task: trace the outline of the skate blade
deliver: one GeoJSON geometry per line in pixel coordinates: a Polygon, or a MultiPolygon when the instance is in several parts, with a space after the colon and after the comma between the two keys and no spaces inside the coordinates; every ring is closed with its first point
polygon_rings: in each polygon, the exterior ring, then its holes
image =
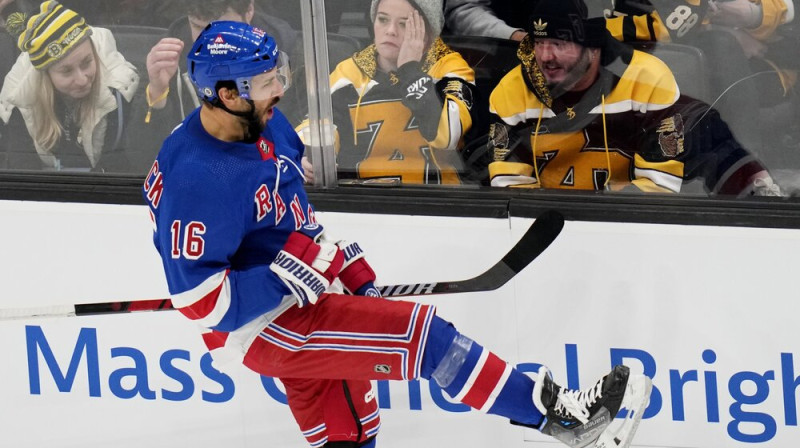
{"type": "Polygon", "coordinates": [[[652,390],[652,382],[650,378],[644,375],[631,375],[628,380],[624,399],[622,405],[627,411],[622,424],[609,426],[598,439],[594,448],[628,448],[630,445],[635,434],[644,412],[649,402],[650,395],[652,390]]]}

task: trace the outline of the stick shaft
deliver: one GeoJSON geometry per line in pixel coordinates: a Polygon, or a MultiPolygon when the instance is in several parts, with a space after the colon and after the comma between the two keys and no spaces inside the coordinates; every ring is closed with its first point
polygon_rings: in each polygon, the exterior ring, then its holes
{"type": "MultiPolygon", "coordinates": [[[[410,284],[388,285],[378,287],[384,297],[414,296],[487,291],[495,290],[505,284],[537,257],[556,239],[563,227],[563,217],[555,211],[548,211],[539,216],[520,239],[499,262],[478,276],[466,280],[410,284]]],[[[0,309],[0,320],[36,317],[81,316],[86,315],[113,314],[146,311],[160,311],[174,309],[169,299],[152,299],[150,300],[106,302],[32,308],[0,309]]]]}

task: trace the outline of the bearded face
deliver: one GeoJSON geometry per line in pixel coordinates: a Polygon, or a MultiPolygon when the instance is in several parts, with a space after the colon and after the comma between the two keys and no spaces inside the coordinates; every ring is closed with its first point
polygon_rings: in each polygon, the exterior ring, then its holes
{"type": "Polygon", "coordinates": [[[593,64],[593,56],[597,49],[590,49],[574,42],[558,39],[542,38],[534,41],[535,60],[547,83],[552,95],[556,97],[564,92],[572,90],[582,90],[588,87],[594,81],[597,70],[597,64],[593,64]]]}

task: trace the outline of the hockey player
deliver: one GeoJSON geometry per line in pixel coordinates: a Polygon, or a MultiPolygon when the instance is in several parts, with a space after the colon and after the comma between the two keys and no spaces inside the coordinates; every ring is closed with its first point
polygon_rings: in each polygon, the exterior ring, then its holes
{"type": "Polygon", "coordinates": [[[372,0],[370,14],[373,24],[374,42],[336,66],[330,80],[334,119],[338,131],[340,147],[337,158],[339,178],[394,179],[405,184],[459,184],[464,170],[459,154],[465,133],[472,127],[474,72],[461,55],[447,46],[439,37],[444,22],[442,0],[372,0]]]}
{"type": "Polygon", "coordinates": [[[189,0],[181,2],[172,2],[179,17],[169,25],[167,35],[158,41],[147,54],[144,87],[144,91],[138,95],[135,102],[134,119],[143,131],[138,141],[143,153],[143,163],[137,167],[138,173],[147,170],[162,141],[200,102],[189,79],[185,65],[185,56],[191,44],[209,22],[219,20],[233,20],[251,23],[270,33],[284,48],[298,40],[298,33],[286,22],[280,18],[265,13],[251,0],[189,0]]]}
{"type": "Polygon", "coordinates": [[[521,42],[518,53],[521,63],[503,78],[490,96],[490,111],[493,115],[488,146],[494,160],[488,165],[492,186],[534,187],[589,190],[629,190],[651,192],[679,193],[685,180],[703,178],[707,192],[715,194],[742,195],[752,194],[774,195],[776,188],[764,166],[735,140],[717,112],[704,103],[681,95],[673,75],[665,64],[655,57],[628,47],[610,37],[603,18],[588,19],[584,0],[539,0],[531,16],[529,35],[521,42]]]}
{"type": "Polygon", "coordinates": [[[533,379],[518,371],[436,315],[434,306],[382,299],[374,286],[375,275],[357,244],[327,239],[304,192],[300,161],[304,146],[277,106],[287,81],[276,42],[261,30],[239,22],[212,22],[200,35],[188,55],[191,79],[204,101],[166,140],[143,185],[155,227],[154,243],[162,259],[173,305],[184,315],[206,329],[203,338],[217,363],[236,361],[259,373],[279,378],[285,386],[289,406],[308,444],[315,447],[374,447],[381,419],[370,379],[409,380],[422,377],[437,382],[449,395],[475,408],[551,434],[572,446],[627,447],[648,401],[651,381],[619,365],[592,387],[583,391],[567,390],[554,383],[545,367],[533,379]],[[629,410],[623,421],[610,425],[621,408],[629,410]],[[348,294],[336,293],[341,283],[348,294]]]}

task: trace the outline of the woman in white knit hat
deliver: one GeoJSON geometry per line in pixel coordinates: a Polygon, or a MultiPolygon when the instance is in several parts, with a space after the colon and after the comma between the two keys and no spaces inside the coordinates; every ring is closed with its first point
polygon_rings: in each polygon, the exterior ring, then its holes
{"type": "Polygon", "coordinates": [[[18,36],[18,47],[22,52],[6,77],[0,96],[0,119],[7,125],[2,133],[2,144],[7,149],[0,157],[0,167],[16,169],[127,171],[128,165],[124,149],[124,120],[122,111],[129,106],[138,85],[139,78],[134,67],[116,50],[115,42],[110,30],[90,27],[81,15],[55,1],[42,2],[39,12],[29,18],[17,13],[11,15],[6,24],[7,31],[18,36]]]}
{"type": "MultiPolygon", "coordinates": [[[[334,120],[338,134],[339,147],[337,161],[340,179],[353,179],[357,182],[385,182],[421,184],[461,184],[462,165],[459,152],[463,144],[463,136],[472,127],[474,72],[460,55],[445,44],[439,37],[444,22],[442,0],[372,0],[370,11],[374,34],[373,43],[339,64],[331,74],[331,86],[334,120]]],[[[298,128],[302,137],[305,123],[298,128]]]]}

